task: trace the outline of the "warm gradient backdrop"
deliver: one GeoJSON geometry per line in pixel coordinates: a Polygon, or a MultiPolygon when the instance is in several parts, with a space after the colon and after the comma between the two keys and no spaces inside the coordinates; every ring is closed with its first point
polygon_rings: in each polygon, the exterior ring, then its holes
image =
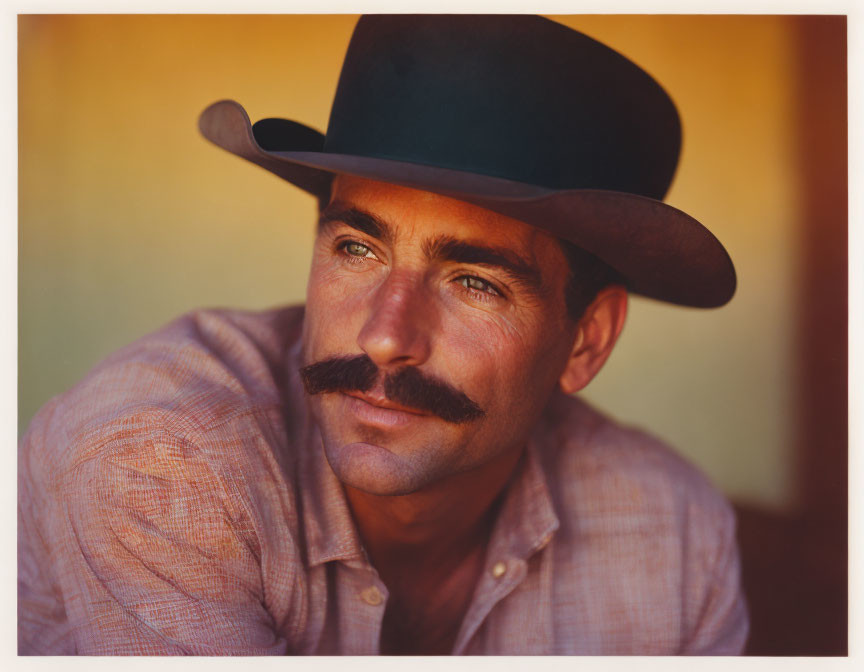
{"type": "MultiPolygon", "coordinates": [[[[586,395],[610,414],[664,437],[706,472],[737,504],[747,593],[753,622],[751,654],[843,654],[846,650],[846,17],[708,16],[591,16],[556,17],[619,50],[645,67],[670,91],[683,116],[684,154],[668,201],[703,221],[728,248],[739,272],[739,292],[728,307],[713,311],[678,308],[636,298],[618,349],[586,395]]],[[[206,105],[223,97],[240,100],[254,120],[267,116],[291,117],[324,130],[341,62],[356,18],[344,16],[42,16],[19,18],[20,302],[19,418],[22,431],[41,404],[66,389],[106,354],[196,306],[228,306],[254,309],[303,300],[315,218],[313,199],[272,175],[210,145],[197,134],[196,118],[206,105]]]]}
{"type": "MultiPolygon", "coordinates": [[[[20,18],[20,427],[48,398],[68,388],[104,355],[195,306],[264,307],[303,300],[315,214],[313,200],[277,178],[208,144],[197,134],[196,116],[209,103],[225,97],[241,101],[253,119],[284,115],[325,130],[329,106],[355,18],[344,16],[25,16],[20,18]]],[[[647,68],[672,94],[683,117],[684,145],[681,167],[667,201],[701,219],[729,249],[739,272],[739,293],[728,307],[714,311],[680,309],[636,298],[619,348],[586,395],[616,417],[658,433],[701,466],[728,493],[739,500],[781,509],[796,505],[795,404],[798,272],[802,257],[802,159],[798,142],[802,120],[798,109],[801,18],[712,16],[570,16],[557,19],[609,44],[647,68]]]]}

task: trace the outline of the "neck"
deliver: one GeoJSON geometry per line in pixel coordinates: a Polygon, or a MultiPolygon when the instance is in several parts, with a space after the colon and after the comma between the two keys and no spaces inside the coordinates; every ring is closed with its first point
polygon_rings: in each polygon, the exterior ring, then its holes
{"type": "Polygon", "coordinates": [[[514,471],[524,450],[520,449],[506,453],[480,468],[455,475],[409,495],[395,496],[374,495],[346,486],[345,490],[362,538],[373,563],[380,571],[393,563],[403,567],[411,561],[414,567],[432,566],[436,564],[459,561],[481,544],[485,544],[492,526],[495,503],[514,471]]]}

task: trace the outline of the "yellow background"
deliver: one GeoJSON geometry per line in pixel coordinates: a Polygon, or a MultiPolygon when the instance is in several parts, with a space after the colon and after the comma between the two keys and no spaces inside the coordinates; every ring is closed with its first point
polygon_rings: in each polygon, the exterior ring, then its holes
{"type": "MultiPolygon", "coordinates": [[[[356,18],[344,16],[46,16],[19,18],[19,160],[20,164],[19,419],[22,430],[44,401],[68,388],[104,355],[197,306],[266,307],[303,300],[315,214],[313,199],[278,178],[207,143],[197,134],[196,118],[206,105],[223,97],[239,100],[254,120],[268,116],[291,117],[324,131],[339,69],[356,18]]],[[[679,106],[685,132],[681,165],[667,201],[703,221],[725,244],[737,266],[740,290],[729,306],[713,311],[678,308],[636,298],[618,349],[585,396],[614,416],[658,434],[703,468],[720,487],[737,500],[776,509],[792,509],[798,498],[793,454],[796,310],[795,279],[800,257],[801,160],[797,152],[795,19],[790,17],[680,16],[594,16],[555,17],[621,51],[656,76],[679,106]]]]}

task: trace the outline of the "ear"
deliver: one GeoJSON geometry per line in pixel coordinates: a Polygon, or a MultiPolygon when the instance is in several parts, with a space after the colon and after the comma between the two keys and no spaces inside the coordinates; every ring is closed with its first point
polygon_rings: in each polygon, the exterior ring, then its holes
{"type": "Polygon", "coordinates": [[[574,344],[566,367],[559,380],[561,388],[566,394],[572,394],[584,388],[600,370],[611,353],[625,322],[627,311],[628,295],[626,289],[619,285],[612,285],[601,290],[586,310],[578,324],[574,344]]]}

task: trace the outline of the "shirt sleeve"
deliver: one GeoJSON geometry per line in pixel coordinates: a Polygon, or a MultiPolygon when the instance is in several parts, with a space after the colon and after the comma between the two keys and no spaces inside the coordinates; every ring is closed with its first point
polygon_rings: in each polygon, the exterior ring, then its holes
{"type": "Polygon", "coordinates": [[[700,576],[690,578],[691,584],[698,586],[703,597],[696,612],[696,624],[681,653],[685,655],[740,655],[743,651],[747,640],[749,621],[746,604],[740,581],[740,557],[736,539],[734,513],[729,505],[724,502],[719,516],[700,523],[700,529],[693,531],[691,537],[714,540],[711,545],[696,543],[696,556],[691,566],[691,573],[699,572],[700,576]]]}
{"type": "MultiPolygon", "coordinates": [[[[63,604],[58,617],[65,617],[66,653],[96,655],[250,655],[285,654],[286,646],[264,604],[259,543],[242,506],[224,496],[223,485],[195,446],[170,434],[143,416],[114,423],[111,430],[91,433],[97,439],[84,441],[67,452],[61,467],[50,476],[35,481],[24,463],[20,480],[23,498],[45,487],[38,516],[23,519],[25,539],[42,539],[48,557],[23,559],[50,568],[52,589],[63,604]]],[[[35,627],[40,619],[32,619],[20,653],[46,652],[50,645],[35,627]]],[[[29,604],[39,604],[38,591],[25,585],[23,590],[29,604]]]]}

